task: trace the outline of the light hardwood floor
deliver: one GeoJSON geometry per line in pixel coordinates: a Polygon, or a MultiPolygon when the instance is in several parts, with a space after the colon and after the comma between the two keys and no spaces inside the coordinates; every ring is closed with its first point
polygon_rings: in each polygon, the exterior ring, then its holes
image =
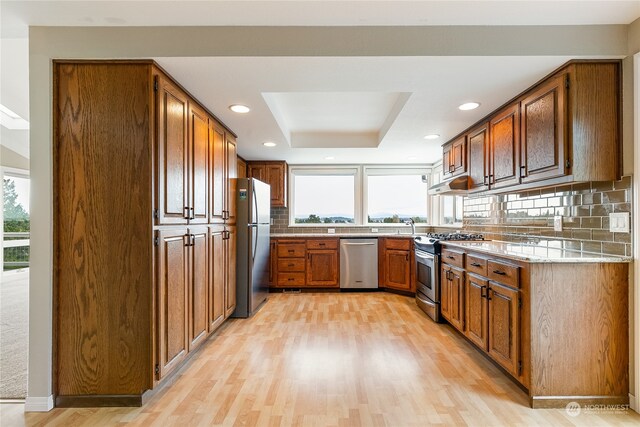
{"type": "Polygon", "coordinates": [[[171,425],[198,426],[218,425],[299,426],[334,426],[521,425],[590,425],[640,425],[640,415],[628,409],[618,414],[584,414],[572,417],[563,410],[533,410],[528,407],[526,394],[448,326],[435,324],[416,307],[413,299],[388,293],[324,293],[320,294],[272,294],[266,306],[249,320],[232,320],[208,341],[205,346],[179,374],[174,383],[160,392],[144,408],[56,409],[48,413],[23,414],[23,405],[0,405],[2,427],[24,424],[38,426],[100,426],[104,425],[161,426],[171,425]]]}

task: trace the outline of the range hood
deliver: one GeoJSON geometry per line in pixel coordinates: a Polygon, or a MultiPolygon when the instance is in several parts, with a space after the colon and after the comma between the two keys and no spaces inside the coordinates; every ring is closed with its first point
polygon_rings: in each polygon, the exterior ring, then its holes
{"type": "Polygon", "coordinates": [[[428,190],[429,194],[456,194],[465,195],[468,193],[469,179],[468,175],[463,175],[437,184],[432,186],[428,190]]]}

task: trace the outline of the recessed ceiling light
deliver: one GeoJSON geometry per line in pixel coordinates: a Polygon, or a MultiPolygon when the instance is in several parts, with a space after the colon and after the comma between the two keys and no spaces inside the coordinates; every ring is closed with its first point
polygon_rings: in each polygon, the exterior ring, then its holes
{"type": "Polygon", "coordinates": [[[468,102],[470,103],[465,103],[459,106],[458,108],[463,111],[476,109],[480,104],[476,102],[468,102]]]}
{"type": "Polygon", "coordinates": [[[328,156],[324,158],[326,159],[324,160],[333,160],[336,158],[332,156],[328,156]]]}
{"type": "Polygon", "coordinates": [[[250,110],[250,108],[244,105],[240,104],[229,105],[229,109],[234,112],[244,114],[244,113],[248,113],[250,110]]]}
{"type": "Polygon", "coordinates": [[[424,139],[431,140],[437,139],[441,136],[438,134],[429,134],[425,136],[424,139]]]}
{"type": "Polygon", "coordinates": [[[264,142],[263,145],[267,147],[275,147],[277,144],[273,142],[264,142]]]}

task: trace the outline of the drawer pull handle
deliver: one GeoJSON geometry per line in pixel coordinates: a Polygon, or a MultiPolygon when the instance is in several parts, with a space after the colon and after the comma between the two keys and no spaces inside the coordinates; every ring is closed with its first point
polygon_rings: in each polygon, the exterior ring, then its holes
{"type": "Polygon", "coordinates": [[[324,246],[327,244],[323,243],[319,243],[319,246],[324,246]]]}
{"type": "Polygon", "coordinates": [[[292,253],[296,251],[291,249],[290,249],[289,248],[288,253],[292,253]]]}
{"type": "Polygon", "coordinates": [[[481,267],[481,264],[473,262],[470,264],[470,265],[474,267],[481,267]]]}
{"type": "Polygon", "coordinates": [[[290,281],[294,281],[294,278],[289,278],[286,280],[290,281]]]}
{"type": "Polygon", "coordinates": [[[294,267],[294,264],[288,264],[288,267],[294,267]]]}
{"type": "Polygon", "coordinates": [[[500,275],[506,275],[506,273],[502,271],[498,270],[493,270],[493,273],[500,275]]]}
{"type": "Polygon", "coordinates": [[[488,286],[484,285],[482,286],[481,287],[481,298],[488,298],[488,292],[486,292],[488,286]]]}
{"type": "Polygon", "coordinates": [[[456,257],[454,256],[448,255],[447,258],[450,259],[454,259],[455,261],[456,257]]]}

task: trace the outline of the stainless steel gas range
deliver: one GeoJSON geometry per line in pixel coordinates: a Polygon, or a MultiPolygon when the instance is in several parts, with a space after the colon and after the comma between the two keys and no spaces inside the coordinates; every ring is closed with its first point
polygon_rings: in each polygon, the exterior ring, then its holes
{"type": "Polygon", "coordinates": [[[456,233],[429,233],[414,238],[416,270],[415,281],[416,279],[416,303],[424,312],[436,322],[440,322],[441,318],[440,313],[440,269],[441,241],[452,240],[484,240],[483,234],[456,233]]]}

